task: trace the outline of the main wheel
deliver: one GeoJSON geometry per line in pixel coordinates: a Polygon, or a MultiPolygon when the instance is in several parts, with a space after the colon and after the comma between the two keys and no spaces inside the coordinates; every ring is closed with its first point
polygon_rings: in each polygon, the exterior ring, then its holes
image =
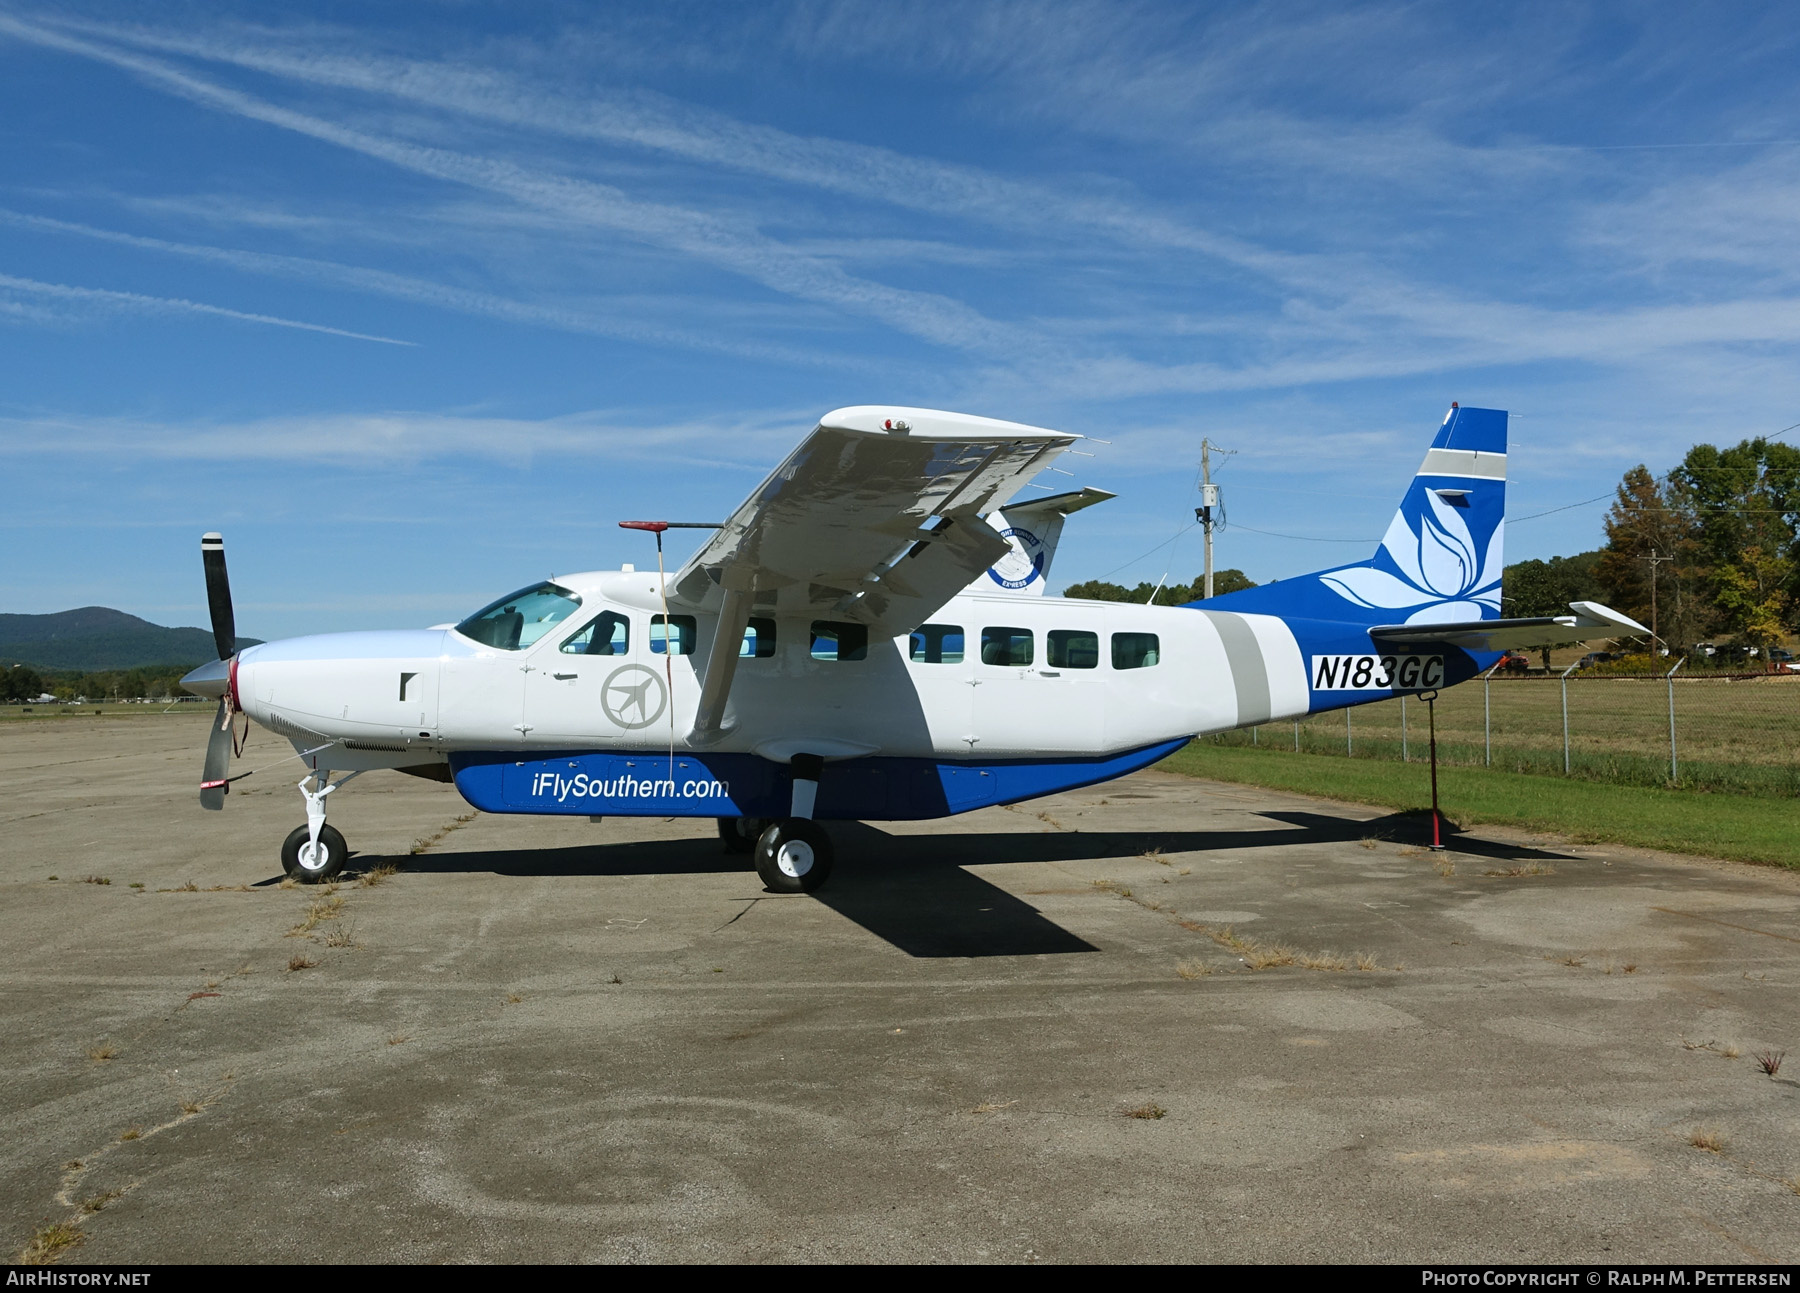
{"type": "Polygon", "coordinates": [[[733,854],[748,854],[754,851],[759,837],[768,824],[765,819],[745,817],[719,817],[717,821],[718,832],[726,852],[733,854]]]}
{"type": "Polygon", "coordinates": [[[798,893],[815,891],[824,884],[831,871],[833,855],[830,839],[818,824],[808,819],[788,818],[776,821],[767,827],[758,839],[755,852],[756,870],[767,888],[775,893],[798,893]]]}
{"type": "Polygon", "coordinates": [[[328,824],[322,826],[316,848],[312,845],[308,828],[304,826],[298,828],[288,836],[281,849],[281,860],[285,871],[289,876],[306,883],[319,883],[339,875],[348,858],[348,851],[343,835],[336,829],[328,824]]]}

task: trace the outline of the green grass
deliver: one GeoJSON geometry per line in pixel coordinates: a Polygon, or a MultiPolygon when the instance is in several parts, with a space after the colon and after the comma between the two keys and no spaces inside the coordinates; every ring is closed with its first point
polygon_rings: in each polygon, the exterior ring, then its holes
{"type": "Polygon", "coordinates": [[[99,700],[78,706],[63,702],[49,704],[24,706],[13,704],[0,705],[0,722],[15,721],[40,721],[50,719],[91,719],[98,713],[107,718],[135,718],[161,716],[167,710],[167,716],[196,715],[211,717],[215,711],[216,701],[209,700],[193,703],[164,702],[160,701],[148,704],[115,700],[99,700]]]}
{"type": "MultiPolygon", "coordinates": [[[[1680,789],[1780,798],[1800,795],[1800,745],[1791,736],[1800,729],[1800,675],[1775,675],[1752,680],[1696,679],[1679,682],[1675,689],[1680,789]]],[[[1564,776],[1562,689],[1556,679],[1496,680],[1491,688],[1478,681],[1445,690],[1436,706],[1440,766],[1482,767],[1490,756],[1495,771],[1564,776]]],[[[1659,681],[1584,677],[1568,686],[1569,773],[1577,779],[1657,789],[1669,788],[1669,689],[1659,681]]],[[[1274,723],[1204,738],[1209,744],[1293,751],[1297,735],[1301,752],[1343,756],[1347,737],[1355,759],[1425,761],[1427,745],[1427,707],[1416,699],[1407,704],[1397,699],[1361,705],[1346,711],[1329,711],[1292,723],[1274,723]]]]}
{"type": "MultiPolygon", "coordinates": [[[[1800,800],[1613,785],[1489,769],[1439,766],[1440,804],[1446,816],[1459,824],[1496,823],[1551,833],[1576,841],[1607,842],[1800,869],[1800,800]]],[[[1428,808],[1431,799],[1427,766],[1196,742],[1156,765],[1161,769],[1191,776],[1256,785],[1348,801],[1406,809],[1428,808]]]]}

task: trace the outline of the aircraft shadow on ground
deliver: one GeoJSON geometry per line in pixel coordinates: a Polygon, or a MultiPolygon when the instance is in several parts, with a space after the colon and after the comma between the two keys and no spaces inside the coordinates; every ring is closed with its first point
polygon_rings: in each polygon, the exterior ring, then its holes
{"type": "MultiPolygon", "coordinates": [[[[1203,831],[966,832],[900,836],[861,822],[828,823],[840,861],[829,885],[815,895],[822,904],[909,955],[922,958],[983,957],[1084,953],[1100,949],[1043,916],[1030,904],[965,868],[972,866],[1135,858],[1154,848],[1166,853],[1211,852],[1308,844],[1348,843],[1372,836],[1404,844],[1424,844],[1431,838],[1429,816],[1399,813],[1366,821],[1301,810],[1259,814],[1281,828],[1203,831]]],[[[534,849],[353,856],[347,871],[353,875],[388,863],[413,873],[521,876],[586,876],[744,874],[755,884],[748,857],[725,853],[713,839],[685,839],[534,849]]],[[[1446,824],[1446,841],[1455,852],[1508,861],[1573,860],[1571,855],[1475,838],[1446,824]]]]}

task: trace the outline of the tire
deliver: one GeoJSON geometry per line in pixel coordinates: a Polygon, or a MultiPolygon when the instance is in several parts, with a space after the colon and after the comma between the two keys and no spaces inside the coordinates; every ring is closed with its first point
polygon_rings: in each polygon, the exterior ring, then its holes
{"type": "Polygon", "coordinates": [[[769,823],[765,819],[744,817],[721,817],[717,819],[718,832],[726,852],[730,854],[750,854],[755,850],[759,837],[769,823]]]}
{"type": "Polygon", "coordinates": [[[788,818],[771,823],[759,837],[755,851],[756,870],[770,892],[792,894],[813,892],[820,888],[830,876],[834,853],[829,837],[817,823],[808,819],[788,818]]]}
{"type": "Polygon", "coordinates": [[[304,883],[321,883],[336,877],[342,870],[348,859],[348,850],[343,836],[337,829],[327,824],[320,829],[318,849],[324,856],[316,861],[311,855],[309,829],[302,825],[288,836],[281,849],[281,862],[287,875],[304,883]],[[303,863],[303,853],[308,855],[303,863]]]}

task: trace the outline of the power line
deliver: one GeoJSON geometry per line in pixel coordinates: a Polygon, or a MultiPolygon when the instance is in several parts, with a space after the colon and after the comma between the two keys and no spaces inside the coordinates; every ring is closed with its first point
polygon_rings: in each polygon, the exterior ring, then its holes
{"type": "Polygon", "coordinates": [[[1174,535],[1137,557],[1132,559],[1099,577],[1100,580],[1104,580],[1148,557],[1177,540],[1200,524],[1197,520],[1186,524],[1174,535]]]}
{"type": "Polygon", "coordinates": [[[1273,537],[1313,542],[1334,543],[1377,544],[1380,539],[1346,538],[1326,538],[1314,536],[1303,536],[1263,530],[1240,523],[1235,528],[1273,537]]]}

